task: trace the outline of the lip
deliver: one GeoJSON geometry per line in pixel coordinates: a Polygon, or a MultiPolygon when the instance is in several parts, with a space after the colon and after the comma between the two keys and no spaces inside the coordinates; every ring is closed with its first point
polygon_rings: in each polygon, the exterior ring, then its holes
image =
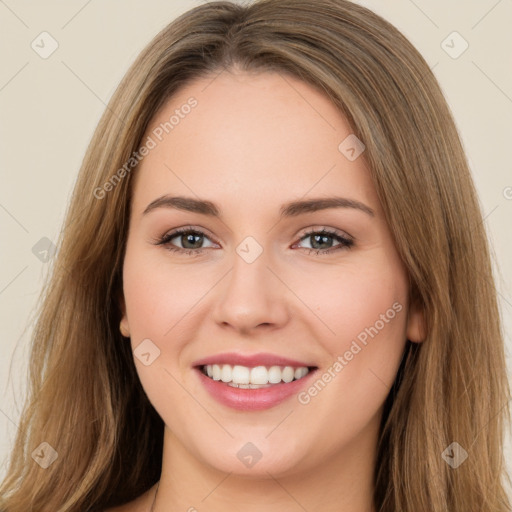
{"type": "Polygon", "coordinates": [[[203,373],[201,366],[194,368],[194,373],[196,373],[201,383],[209,394],[218,402],[223,405],[241,411],[260,411],[274,407],[297,394],[304,388],[310,385],[311,380],[317,372],[318,368],[310,369],[309,373],[303,378],[287,383],[276,384],[269,387],[257,389],[248,389],[232,387],[220,381],[215,381],[203,373]]]}
{"type": "Polygon", "coordinates": [[[295,368],[302,367],[313,367],[314,365],[310,363],[291,359],[286,357],[268,353],[247,354],[235,353],[222,353],[201,359],[193,363],[193,367],[201,367],[206,365],[219,364],[239,365],[248,367],[265,366],[290,366],[295,368]]]}

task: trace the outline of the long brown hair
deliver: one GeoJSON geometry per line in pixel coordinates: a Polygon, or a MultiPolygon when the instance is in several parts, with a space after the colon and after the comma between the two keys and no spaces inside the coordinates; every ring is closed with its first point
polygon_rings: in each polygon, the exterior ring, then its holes
{"type": "Polygon", "coordinates": [[[0,508],[6,512],[93,511],[127,502],[142,494],[160,478],[164,424],[144,394],[135,369],[130,344],[119,333],[122,264],[128,225],[133,168],[124,166],[141,145],[147,125],[164,102],[180,88],[198,77],[213,76],[235,65],[243,70],[288,72],[325,92],[367,147],[363,154],[411,282],[411,300],[418,301],[425,313],[427,336],[422,344],[409,343],[383,415],[375,477],[374,503],[379,512],[430,510],[434,512],[502,512],[511,510],[504,488],[503,438],[510,396],[496,294],[480,208],[456,127],[435,77],[421,55],[396,28],[371,11],[346,0],[263,0],[244,6],[226,2],[210,2],[190,10],[163,29],[133,63],[108,104],[85,155],[59,242],[59,250],[45,290],[34,332],[30,366],[30,386],[6,477],[2,484],[0,508]],[[44,441],[58,453],[58,459],[45,470],[30,455],[44,441]],[[450,467],[442,453],[455,441],[469,454],[458,468],[450,467]]]}

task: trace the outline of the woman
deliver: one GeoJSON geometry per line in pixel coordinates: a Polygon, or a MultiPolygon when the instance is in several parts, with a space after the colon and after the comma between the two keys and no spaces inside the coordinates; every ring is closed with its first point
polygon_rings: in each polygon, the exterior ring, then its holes
{"type": "Polygon", "coordinates": [[[503,468],[502,440],[509,396],[496,298],[481,213],[456,128],[436,80],[422,57],[394,27],[368,10],[344,0],[264,0],[245,7],[215,1],[190,10],[164,29],[139,56],[117,89],[91,141],[74,192],[54,270],[34,334],[30,398],[23,415],[8,474],[2,486],[2,511],[21,511],[305,510],[382,511],[507,511],[511,506],[502,486],[503,468]]]}

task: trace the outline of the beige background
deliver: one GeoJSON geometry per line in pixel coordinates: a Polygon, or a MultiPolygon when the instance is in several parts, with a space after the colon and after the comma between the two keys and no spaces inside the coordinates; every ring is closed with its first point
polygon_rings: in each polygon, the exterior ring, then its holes
{"type": "MultiPolygon", "coordinates": [[[[41,278],[48,265],[34,255],[31,248],[44,237],[56,241],[67,202],[88,142],[106,104],[129,65],[150,39],[176,16],[203,2],[188,0],[109,0],[24,2],[20,0],[0,0],[0,46],[3,50],[0,72],[0,151],[1,160],[0,217],[1,235],[0,296],[1,327],[0,364],[0,479],[5,475],[6,456],[13,440],[26,384],[29,328],[23,334],[41,287],[41,278]],[[45,30],[58,42],[58,49],[44,60],[30,45],[45,30]]],[[[403,32],[421,52],[438,78],[453,112],[469,157],[485,217],[485,222],[496,254],[495,259],[507,347],[507,363],[511,374],[512,242],[510,227],[512,216],[512,166],[509,154],[512,144],[512,58],[512,2],[508,0],[431,0],[360,0],[363,4],[389,20],[403,32]],[[455,30],[470,46],[457,59],[449,56],[440,44],[455,30]]],[[[461,49],[462,40],[450,36],[451,53],[461,49]]],[[[512,470],[512,451],[509,441],[506,454],[508,465],[512,470]]]]}

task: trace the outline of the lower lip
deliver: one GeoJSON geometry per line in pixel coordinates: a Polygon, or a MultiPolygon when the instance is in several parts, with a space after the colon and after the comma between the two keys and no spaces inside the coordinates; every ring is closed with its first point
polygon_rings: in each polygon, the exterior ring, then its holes
{"type": "Polygon", "coordinates": [[[232,387],[220,381],[214,380],[206,376],[200,368],[195,368],[201,381],[212,397],[222,404],[237,410],[252,411],[268,409],[277,405],[292,396],[297,394],[309,381],[317,369],[311,370],[304,378],[287,383],[276,384],[269,387],[257,389],[248,389],[232,387]]]}

